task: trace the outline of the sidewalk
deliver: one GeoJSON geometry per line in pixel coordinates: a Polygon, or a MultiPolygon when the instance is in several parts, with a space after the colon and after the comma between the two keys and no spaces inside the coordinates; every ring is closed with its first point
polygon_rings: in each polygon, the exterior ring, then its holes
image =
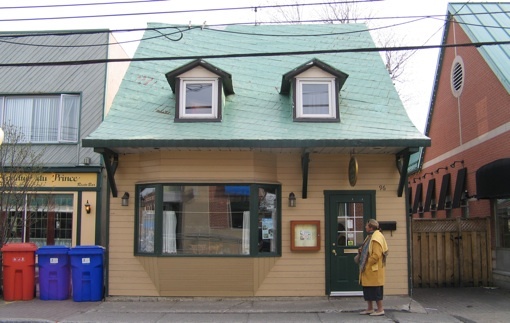
{"type": "Polygon", "coordinates": [[[510,315],[510,292],[505,290],[476,288],[452,289],[420,289],[413,292],[413,298],[405,296],[386,296],[384,301],[386,315],[379,317],[361,316],[357,313],[364,309],[366,304],[361,297],[352,297],[240,298],[143,298],[111,297],[102,302],[44,301],[39,300],[8,302],[0,301],[0,322],[295,322],[458,322],[507,322],[510,315]]]}

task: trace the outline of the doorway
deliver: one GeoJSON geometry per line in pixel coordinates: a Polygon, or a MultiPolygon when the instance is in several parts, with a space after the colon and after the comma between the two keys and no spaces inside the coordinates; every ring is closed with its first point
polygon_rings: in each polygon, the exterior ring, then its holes
{"type": "Polygon", "coordinates": [[[366,235],[364,230],[365,224],[370,218],[375,218],[375,191],[325,191],[325,225],[326,235],[325,239],[326,245],[325,249],[326,259],[326,291],[329,296],[358,296],[362,295],[362,289],[359,283],[359,272],[358,267],[354,262],[354,258],[366,235]]]}

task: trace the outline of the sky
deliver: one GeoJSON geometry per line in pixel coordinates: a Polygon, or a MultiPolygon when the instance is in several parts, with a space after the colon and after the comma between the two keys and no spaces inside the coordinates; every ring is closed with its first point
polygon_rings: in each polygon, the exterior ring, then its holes
{"type": "MultiPolygon", "coordinates": [[[[238,23],[261,23],[270,22],[281,17],[274,5],[279,4],[305,4],[335,2],[334,0],[153,0],[19,0],[10,2],[3,1],[0,7],[0,31],[39,31],[107,28],[113,30],[144,29],[149,21],[173,24],[212,25],[238,23]]],[[[355,0],[360,22],[368,22],[369,28],[381,28],[376,31],[371,32],[373,37],[378,37],[395,39],[399,46],[440,45],[443,32],[444,20],[448,2],[469,2],[465,1],[428,0],[424,1],[412,0],[355,0]]],[[[424,132],[436,69],[439,51],[435,49],[414,51],[406,62],[404,73],[395,84],[408,114],[419,131],[424,132]]],[[[142,37],[143,31],[131,32],[115,32],[116,39],[121,42],[127,54],[133,56],[137,45],[136,40],[142,37]]],[[[302,5],[300,11],[302,20],[319,19],[326,5],[302,5]]]]}

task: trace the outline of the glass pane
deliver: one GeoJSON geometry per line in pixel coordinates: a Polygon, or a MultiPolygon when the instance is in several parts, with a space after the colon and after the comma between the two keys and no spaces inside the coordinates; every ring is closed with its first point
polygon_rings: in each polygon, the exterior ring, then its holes
{"type": "Polygon", "coordinates": [[[258,208],[259,212],[258,217],[258,252],[277,252],[277,242],[278,240],[276,236],[277,228],[277,195],[276,188],[269,188],[265,187],[263,188],[259,188],[258,197],[259,195],[259,203],[258,208]]]}
{"type": "Polygon", "coordinates": [[[323,114],[327,115],[330,113],[329,104],[329,84],[302,84],[302,96],[303,114],[323,114]]]}
{"type": "Polygon", "coordinates": [[[54,142],[58,141],[59,114],[60,106],[60,96],[56,97],[41,97],[33,99],[33,104],[31,132],[31,142],[54,142]]]}
{"type": "Polygon", "coordinates": [[[337,240],[338,246],[357,246],[362,244],[363,240],[364,231],[363,208],[363,203],[339,203],[339,213],[337,216],[337,240]]]}
{"type": "Polygon", "coordinates": [[[73,194],[49,194],[39,195],[31,194],[27,196],[27,203],[28,207],[24,207],[17,212],[9,213],[13,220],[13,226],[10,235],[13,242],[19,242],[23,241],[23,236],[27,236],[30,242],[34,243],[39,247],[47,245],[62,245],[70,247],[72,244],[73,210],[73,194]]]}
{"type": "Polygon", "coordinates": [[[186,97],[185,114],[204,114],[211,115],[213,103],[212,104],[213,92],[213,83],[186,83],[186,97]]]}
{"type": "Polygon", "coordinates": [[[72,142],[76,142],[78,139],[79,108],[80,98],[78,95],[62,95],[62,114],[61,137],[61,141],[72,142]]]}
{"type": "Polygon", "coordinates": [[[250,190],[249,186],[231,186],[227,185],[205,186],[173,186],[169,185],[163,187],[163,254],[185,254],[204,255],[227,254],[233,255],[240,254],[249,254],[250,231],[249,222],[249,202],[250,190]]]}
{"type": "Polygon", "coordinates": [[[140,205],[139,209],[138,248],[138,252],[154,252],[154,243],[155,235],[154,231],[155,225],[156,194],[156,189],[152,187],[145,188],[141,188],[139,194],[139,205],[140,205]]]}

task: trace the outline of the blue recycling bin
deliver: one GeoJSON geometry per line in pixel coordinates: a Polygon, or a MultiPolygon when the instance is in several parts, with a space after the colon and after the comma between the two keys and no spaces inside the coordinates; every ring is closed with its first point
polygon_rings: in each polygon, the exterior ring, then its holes
{"type": "Polygon", "coordinates": [[[104,277],[103,279],[104,248],[100,246],[75,246],[69,252],[71,264],[72,287],[73,301],[77,302],[94,301],[101,301],[103,297],[103,287],[104,277]]]}
{"type": "Polygon", "coordinates": [[[69,298],[70,290],[70,265],[68,253],[70,249],[65,246],[41,246],[36,252],[38,257],[39,277],[39,295],[41,300],[65,300],[69,298]]]}

